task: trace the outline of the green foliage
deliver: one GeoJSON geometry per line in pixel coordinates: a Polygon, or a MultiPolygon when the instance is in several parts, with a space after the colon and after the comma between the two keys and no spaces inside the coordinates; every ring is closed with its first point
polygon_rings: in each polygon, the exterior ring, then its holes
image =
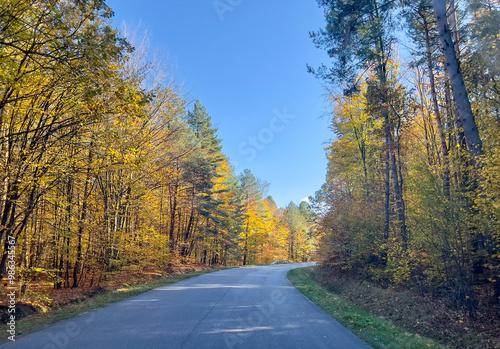
{"type": "Polygon", "coordinates": [[[326,28],[309,34],[317,47],[326,49],[329,55],[333,59],[333,67],[329,68],[323,65],[317,71],[309,67],[309,71],[331,83],[340,81],[348,84],[349,88],[345,92],[349,94],[357,90],[356,84],[352,85],[360,70],[365,68],[367,63],[387,59],[384,55],[391,50],[393,35],[391,31],[392,25],[392,11],[395,5],[395,1],[376,1],[370,0],[350,1],[328,0],[318,0],[319,6],[325,9],[326,28]]]}

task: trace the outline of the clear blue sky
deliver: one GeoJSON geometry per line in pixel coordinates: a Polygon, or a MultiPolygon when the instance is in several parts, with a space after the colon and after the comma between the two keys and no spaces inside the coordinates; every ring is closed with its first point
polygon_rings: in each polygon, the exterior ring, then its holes
{"type": "Polygon", "coordinates": [[[324,23],[323,12],[313,0],[107,0],[115,12],[114,24],[120,28],[124,22],[129,27],[148,31],[151,36],[151,48],[168,54],[169,61],[175,68],[174,74],[178,83],[183,84],[191,101],[199,99],[212,117],[212,123],[218,127],[218,135],[223,141],[223,150],[240,172],[248,167],[256,176],[270,183],[269,191],[279,206],[284,207],[292,200],[297,203],[314,193],[324,182],[326,170],[326,159],[323,146],[332,136],[328,129],[323,88],[320,81],[306,71],[306,62],[314,67],[329,61],[326,53],[314,47],[307,33],[322,27],[324,23]]]}

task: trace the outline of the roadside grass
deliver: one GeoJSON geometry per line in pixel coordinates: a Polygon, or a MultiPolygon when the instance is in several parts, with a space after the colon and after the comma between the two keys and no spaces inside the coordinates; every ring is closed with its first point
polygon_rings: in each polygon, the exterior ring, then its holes
{"type": "MultiPolygon", "coordinates": [[[[16,322],[16,330],[17,336],[24,335],[36,331],[53,324],[76,316],[83,313],[112,304],[154,289],[168,285],[197,276],[222,270],[234,268],[235,267],[221,267],[206,270],[176,275],[170,277],[158,279],[147,283],[130,286],[126,285],[113,290],[103,290],[103,292],[82,300],[76,303],[63,306],[45,313],[39,313],[33,314],[16,322]]],[[[8,340],[2,336],[0,343],[4,343],[8,340]]]]}
{"type": "Polygon", "coordinates": [[[287,276],[294,286],[310,300],[373,347],[383,349],[420,349],[424,348],[439,349],[449,348],[448,347],[437,343],[431,339],[423,337],[417,334],[411,333],[383,318],[372,314],[352,303],[341,298],[337,295],[328,291],[313,280],[312,277],[310,267],[289,270],[287,276]]]}

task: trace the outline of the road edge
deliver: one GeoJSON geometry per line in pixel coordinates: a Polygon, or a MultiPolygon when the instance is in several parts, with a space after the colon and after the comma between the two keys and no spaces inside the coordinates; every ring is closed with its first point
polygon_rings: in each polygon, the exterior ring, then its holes
{"type": "Polygon", "coordinates": [[[311,273],[311,267],[304,267],[288,270],[287,277],[294,287],[298,290],[308,299],[340,323],[362,339],[375,348],[386,349],[418,349],[422,348],[439,349],[446,349],[448,347],[438,343],[433,340],[408,331],[383,318],[370,313],[355,304],[344,299],[326,289],[313,280],[311,273]]]}
{"type": "MultiPolygon", "coordinates": [[[[228,266],[197,271],[189,273],[175,275],[150,282],[136,285],[128,287],[124,286],[120,288],[112,290],[107,290],[93,297],[75,304],[66,305],[60,308],[52,310],[47,313],[37,313],[21,319],[16,322],[16,338],[38,331],[65,320],[73,318],[77,316],[127,299],[155,289],[176,283],[188,279],[206,274],[228,269],[238,268],[238,266],[228,266]]],[[[10,341],[6,338],[0,338],[0,345],[4,344],[10,341]]],[[[2,324],[4,328],[7,324],[2,324]]]]}

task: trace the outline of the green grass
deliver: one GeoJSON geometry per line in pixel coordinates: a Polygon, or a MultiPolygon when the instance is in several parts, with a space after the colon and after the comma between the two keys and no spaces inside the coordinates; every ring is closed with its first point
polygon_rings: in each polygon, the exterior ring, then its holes
{"type": "Polygon", "coordinates": [[[290,270],[287,276],[294,286],[309,299],[342,324],[375,348],[396,349],[449,348],[435,342],[432,340],[407,331],[404,329],[383,318],[370,313],[350,302],[343,299],[327,290],[314,281],[312,278],[310,267],[290,270]]]}
{"type": "MultiPolygon", "coordinates": [[[[166,278],[158,279],[149,283],[127,286],[114,290],[107,290],[90,298],[88,298],[78,303],[65,306],[60,308],[54,309],[46,313],[38,313],[29,316],[16,322],[16,331],[18,336],[30,333],[38,330],[60,321],[68,319],[80,314],[117,302],[121,301],[148,291],[194,277],[213,272],[225,269],[229,269],[234,267],[221,267],[195,272],[177,275],[166,278]]],[[[7,342],[6,338],[2,336],[0,343],[7,342]]]]}

